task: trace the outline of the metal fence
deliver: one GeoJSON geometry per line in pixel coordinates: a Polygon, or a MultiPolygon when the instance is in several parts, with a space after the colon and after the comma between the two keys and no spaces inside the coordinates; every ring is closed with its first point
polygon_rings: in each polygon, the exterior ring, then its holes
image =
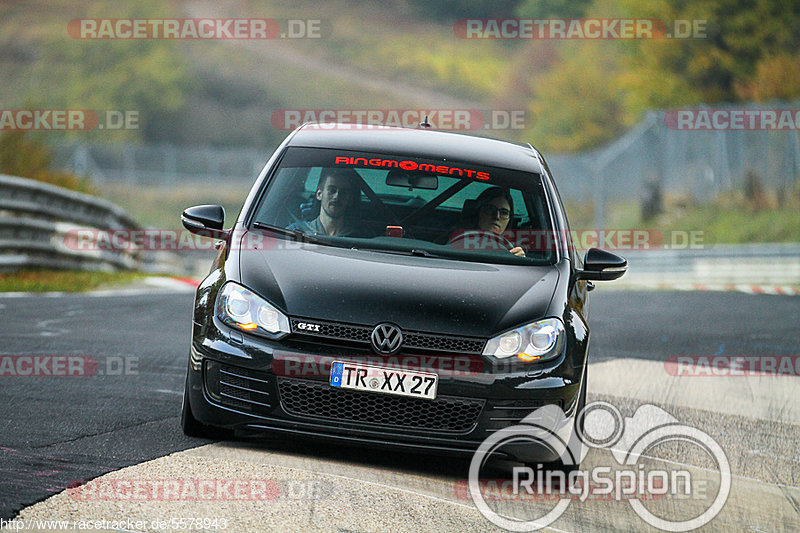
{"type": "Polygon", "coordinates": [[[229,181],[252,182],[263,167],[275,146],[262,149],[251,149],[189,148],[166,145],[100,144],[71,143],[55,145],[55,166],[73,172],[78,175],[88,175],[96,182],[102,184],[111,182],[135,185],[168,185],[180,183],[224,183],[229,181]]]}
{"type": "MultiPolygon", "coordinates": [[[[712,131],[697,131],[673,129],[668,125],[670,114],[664,111],[650,111],[638,125],[607,146],[583,154],[557,154],[546,157],[557,180],[561,194],[568,200],[591,200],[594,207],[596,227],[604,227],[605,206],[609,201],[644,199],[657,187],[663,194],[680,195],[702,204],[727,191],[745,191],[748,173],[755,177],[766,190],[778,195],[791,191],[800,178],[800,139],[796,128],[779,131],[762,131],[738,129],[723,129],[712,131]]],[[[796,121],[800,119],[800,102],[788,103],[783,102],[760,106],[718,106],[704,108],[732,110],[781,109],[792,110],[796,121]]]]}
{"type": "MultiPolygon", "coordinates": [[[[640,123],[616,140],[601,148],[578,154],[546,154],[563,196],[568,201],[593,202],[596,227],[604,227],[605,207],[609,201],[643,199],[656,187],[664,194],[683,195],[699,203],[709,201],[723,191],[744,190],[747,172],[753,172],[765,189],[775,192],[791,189],[800,178],[800,141],[796,128],[784,131],[747,131],[743,130],[691,131],[670,129],[665,111],[650,111],[640,123]]],[[[274,148],[249,149],[180,148],[172,146],[101,145],[72,144],[57,146],[57,164],[80,175],[89,175],[98,182],[120,181],[132,184],[171,184],[187,182],[221,183],[236,182],[252,182],[274,148]]],[[[800,101],[735,107],[742,110],[769,109],[799,109],[800,101]]],[[[705,109],[735,109],[731,106],[716,106],[705,109]]]]}

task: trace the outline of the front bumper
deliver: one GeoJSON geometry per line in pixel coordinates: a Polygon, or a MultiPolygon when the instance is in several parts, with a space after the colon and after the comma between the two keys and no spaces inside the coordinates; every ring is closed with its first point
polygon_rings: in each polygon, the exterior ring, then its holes
{"type": "MultiPolygon", "coordinates": [[[[488,436],[519,423],[526,415],[547,404],[561,407],[570,423],[576,414],[583,368],[571,365],[575,359],[568,354],[546,366],[530,366],[510,372],[499,372],[487,365],[461,365],[462,371],[440,371],[437,399],[428,400],[329,387],[330,362],[343,359],[375,362],[376,355],[321,348],[313,353],[275,341],[232,334],[233,341],[223,327],[214,338],[195,336],[192,345],[186,393],[194,418],[210,426],[232,429],[244,434],[267,433],[302,439],[317,438],[343,443],[438,453],[472,454],[488,436]]],[[[505,446],[498,452],[522,462],[550,462],[559,459],[553,449],[526,444],[505,446]]],[[[403,367],[409,369],[424,358],[399,355],[382,365],[395,369],[398,358],[404,361],[403,367]]],[[[428,357],[430,363],[454,355],[428,357]]],[[[436,363],[440,369],[455,367],[436,363]]]]}

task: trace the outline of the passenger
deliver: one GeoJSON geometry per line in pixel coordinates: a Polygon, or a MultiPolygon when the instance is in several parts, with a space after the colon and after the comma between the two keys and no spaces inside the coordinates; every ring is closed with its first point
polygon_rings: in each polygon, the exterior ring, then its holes
{"type": "Polygon", "coordinates": [[[483,191],[476,199],[476,212],[472,215],[475,219],[465,221],[468,227],[473,227],[483,231],[490,231],[501,237],[511,245],[510,252],[518,256],[525,257],[525,252],[521,247],[515,246],[502,235],[508,225],[513,214],[513,199],[508,191],[500,187],[493,187],[483,191]]]}
{"type": "Polygon", "coordinates": [[[350,212],[360,192],[359,178],[351,169],[323,168],[321,173],[316,192],[316,198],[320,204],[320,211],[318,216],[310,221],[300,221],[292,224],[287,228],[291,230],[299,229],[306,233],[333,236],[351,236],[358,231],[350,217],[350,212]]]}

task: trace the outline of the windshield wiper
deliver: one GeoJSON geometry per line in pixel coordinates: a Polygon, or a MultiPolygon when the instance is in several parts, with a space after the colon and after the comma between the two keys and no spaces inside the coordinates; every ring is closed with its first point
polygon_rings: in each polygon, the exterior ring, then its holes
{"type": "Polygon", "coordinates": [[[441,254],[422,249],[415,248],[410,250],[393,248],[376,248],[354,247],[352,248],[361,251],[375,252],[420,257],[433,258],[452,259],[452,257],[446,254],[441,254]]]}
{"type": "Polygon", "coordinates": [[[286,236],[293,237],[295,241],[317,244],[327,244],[326,242],[308,234],[299,229],[290,230],[282,227],[272,225],[258,221],[253,223],[253,227],[260,229],[265,229],[286,236]]]}

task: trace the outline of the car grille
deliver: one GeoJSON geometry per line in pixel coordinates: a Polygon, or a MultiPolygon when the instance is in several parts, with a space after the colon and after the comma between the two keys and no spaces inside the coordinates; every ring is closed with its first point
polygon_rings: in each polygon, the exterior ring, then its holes
{"type": "Polygon", "coordinates": [[[258,414],[265,414],[271,410],[272,404],[268,387],[270,383],[267,374],[243,368],[224,365],[219,368],[219,394],[222,404],[258,414]]]}
{"type": "MultiPolygon", "coordinates": [[[[481,354],[485,343],[485,339],[435,334],[412,331],[403,331],[403,342],[400,350],[426,351],[430,353],[447,352],[463,354],[481,354]]],[[[328,322],[310,319],[291,318],[291,325],[292,333],[305,337],[323,338],[348,343],[370,344],[370,337],[374,328],[368,326],[328,322]],[[320,327],[318,332],[297,328],[299,323],[309,322],[320,327]]]]}
{"type": "Polygon", "coordinates": [[[334,420],[338,422],[346,421],[378,426],[411,429],[421,429],[457,433],[466,433],[475,426],[484,404],[484,400],[441,397],[431,400],[350,390],[333,387],[328,384],[309,380],[289,379],[279,379],[278,384],[281,404],[286,412],[298,416],[322,418],[334,420]]]}

